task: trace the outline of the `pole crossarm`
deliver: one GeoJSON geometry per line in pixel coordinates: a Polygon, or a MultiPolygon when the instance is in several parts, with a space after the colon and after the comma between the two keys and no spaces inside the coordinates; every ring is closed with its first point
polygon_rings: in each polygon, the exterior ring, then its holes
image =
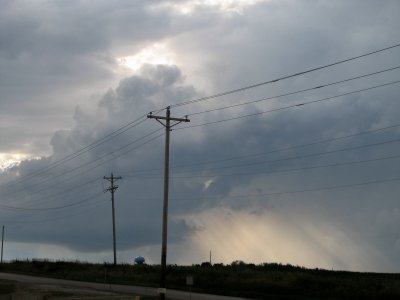
{"type": "Polygon", "coordinates": [[[179,118],[171,117],[170,114],[170,108],[168,105],[167,110],[167,115],[165,116],[156,116],[151,113],[153,112],[151,112],[146,116],[151,119],[155,119],[161,124],[165,127],[169,126],[170,128],[179,124],[179,123],[186,122],[190,122],[190,121],[186,115],[185,118],[179,118]],[[174,121],[177,122],[171,125],[170,122],[170,121],[174,121]],[[166,122],[165,124],[159,120],[165,120],[166,122]]]}
{"type": "MultiPolygon", "coordinates": [[[[188,116],[185,116],[185,118],[178,118],[170,117],[169,120],[171,121],[186,122],[190,122],[190,119],[189,121],[188,116]]],[[[162,116],[155,116],[151,114],[153,113],[149,113],[147,116],[148,118],[152,118],[160,120],[166,120],[169,118],[162,116]]]]}
{"type": "MultiPolygon", "coordinates": [[[[105,176],[102,178],[110,182],[111,183],[112,183],[118,180],[120,180],[123,178],[120,176],[116,177],[112,176],[113,177],[107,177],[105,176]]],[[[110,191],[118,189],[119,186],[114,184],[112,185],[104,191],[110,191]]]]}

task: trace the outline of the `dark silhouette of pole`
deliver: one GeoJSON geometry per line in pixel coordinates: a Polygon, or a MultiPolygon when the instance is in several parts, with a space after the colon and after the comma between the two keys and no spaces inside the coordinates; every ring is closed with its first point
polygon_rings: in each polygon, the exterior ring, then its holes
{"type": "Polygon", "coordinates": [[[2,237],[1,252],[1,263],[3,263],[3,253],[4,237],[5,227],[3,224],[2,229],[2,237]]]}
{"type": "Polygon", "coordinates": [[[112,210],[112,215],[113,235],[113,249],[114,261],[114,265],[118,264],[117,263],[116,248],[116,241],[115,222],[115,213],[114,196],[115,190],[119,187],[113,183],[116,181],[122,178],[123,177],[114,177],[113,173],[111,173],[111,177],[102,177],[106,180],[110,181],[110,187],[105,191],[109,191],[111,192],[112,210]]]}
{"type": "Polygon", "coordinates": [[[166,112],[166,116],[155,116],[151,113],[146,117],[150,118],[155,119],[161,124],[165,127],[165,149],[164,172],[164,183],[163,206],[162,238],[161,261],[161,270],[160,287],[159,291],[161,300],[165,300],[166,288],[166,263],[167,253],[168,213],[168,206],[169,184],[169,156],[170,134],[171,128],[176,125],[182,122],[191,122],[187,117],[183,118],[174,118],[170,116],[170,107],[167,107],[166,112]],[[175,121],[176,122],[171,125],[171,121],[175,121]],[[164,120],[164,123],[159,120],[164,120]]]}

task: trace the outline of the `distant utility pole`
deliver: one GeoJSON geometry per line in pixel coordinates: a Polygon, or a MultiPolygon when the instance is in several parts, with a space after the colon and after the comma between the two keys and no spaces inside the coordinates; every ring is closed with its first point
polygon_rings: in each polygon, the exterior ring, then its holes
{"type": "Polygon", "coordinates": [[[3,263],[3,251],[4,239],[4,235],[5,227],[3,224],[2,229],[2,237],[1,252],[1,263],[3,263]]]}
{"type": "Polygon", "coordinates": [[[115,190],[119,187],[114,183],[118,180],[122,179],[122,177],[114,177],[113,173],[111,173],[111,177],[107,177],[105,176],[103,177],[104,179],[109,181],[111,185],[110,186],[106,191],[110,191],[111,192],[112,210],[112,215],[113,235],[113,247],[114,261],[114,265],[118,264],[117,263],[116,252],[116,243],[115,224],[115,213],[114,200],[114,196],[115,190]]]}
{"type": "Polygon", "coordinates": [[[160,288],[159,291],[161,300],[165,300],[166,288],[166,268],[167,246],[167,237],[168,215],[168,204],[169,182],[169,154],[170,134],[171,128],[182,122],[191,122],[187,117],[183,118],[174,118],[170,116],[170,107],[167,107],[166,112],[166,116],[155,116],[151,113],[146,117],[153,119],[157,121],[165,127],[165,151],[164,174],[164,188],[163,211],[162,236],[161,270],[160,288]],[[173,124],[170,123],[173,121],[173,124]]]}

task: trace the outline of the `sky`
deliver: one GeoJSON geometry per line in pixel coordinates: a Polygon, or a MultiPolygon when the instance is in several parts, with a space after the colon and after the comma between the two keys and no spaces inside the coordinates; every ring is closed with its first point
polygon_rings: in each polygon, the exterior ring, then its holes
{"type": "Polygon", "coordinates": [[[165,128],[154,119],[147,118],[147,114],[165,116],[167,106],[171,106],[171,116],[178,118],[188,117],[191,122],[176,124],[171,132],[168,243],[167,263],[187,265],[208,261],[211,250],[213,263],[229,263],[239,260],[249,263],[279,263],[338,270],[378,272],[400,272],[400,154],[400,103],[398,98],[400,74],[400,3],[396,1],[241,0],[119,1],[46,1],[0,0],[0,219],[5,228],[4,260],[46,258],[57,260],[78,260],[94,262],[113,262],[110,182],[102,177],[121,176],[115,195],[117,262],[132,263],[135,256],[141,255],[151,264],[160,264],[165,128]]]}

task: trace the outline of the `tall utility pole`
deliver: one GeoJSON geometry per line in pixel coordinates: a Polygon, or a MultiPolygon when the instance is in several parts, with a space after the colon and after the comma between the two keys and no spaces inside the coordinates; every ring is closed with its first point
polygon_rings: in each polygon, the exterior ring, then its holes
{"type": "Polygon", "coordinates": [[[111,192],[112,210],[112,215],[113,235],[113,247],[114,261],[114,265],[118,264],[117,263],[116,252],[116,242],[115,223],[115,213],[114,200],[114,196],[115,190],[119,187],[114,183],[118,180],[122,179],[122,177],[114,177],[113,173],[111,173],[111,177],[107,177],[105,176],[103,177],[104,179],[109,181],[111,185],[110,186],[106,191],[110,191],[111,192]]]}
{"type": "Polygon", "coordinates": [[[5,228],[3,224],[2,229],[2,237],[1,252],[1,263],[3,263],[3,250],[4,238],[4,234],[5,228]]]}
{"type": "Polygon", "coordinates": [[[161,300],[165,300],[166,288],[166,268],[167,246],[167,237],[168,215],[168,205],[169,183],[169,156],[170,134],[171,128],[182,122],[191,122],[187,117],[183,118],[174,118],[170,116],[170,107],[167,107],[166,112],[166,116],[155,116],[151,113],[146,117],[153,119],[157,121],[165,127],[165,150],[164,173],[164,186],[163,213],[162,234],[161,269],[160,287],[159,291],[161,300]],[[175,122],[171,125],[171,121],[175,122]],[[162,120],[166,122],[162,122],[162,120]]]}

